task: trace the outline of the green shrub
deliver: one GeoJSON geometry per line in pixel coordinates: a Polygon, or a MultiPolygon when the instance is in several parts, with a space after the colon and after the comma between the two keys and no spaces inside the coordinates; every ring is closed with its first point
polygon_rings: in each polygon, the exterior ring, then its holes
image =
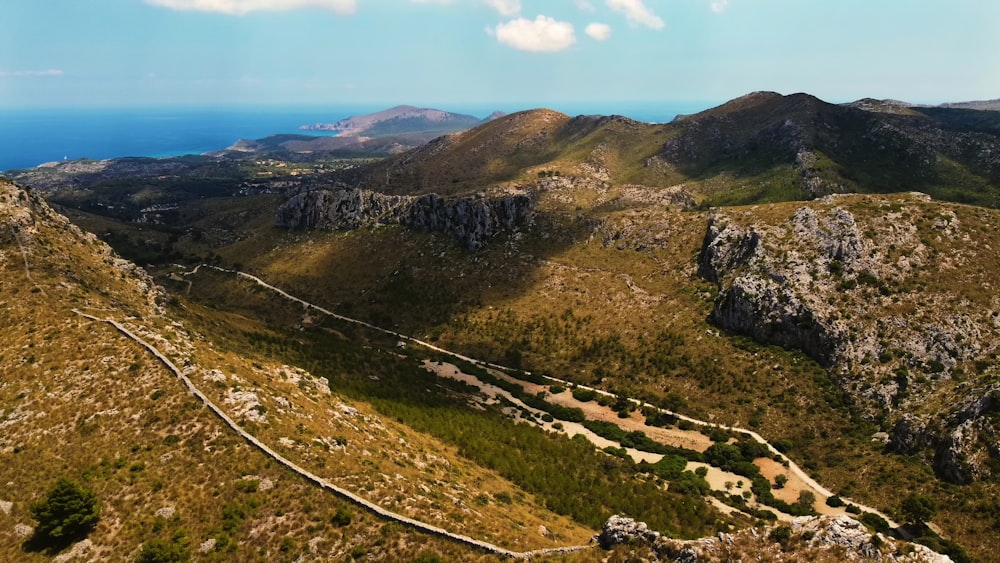
{"type": "Polygon", "coordinates": [[[100,517],[100,509],[95,494],[75,481],[61,477],[51,488],[44,499],[31,503],[29,509],[31,516],[39,522],[35,529],[33,541],[52,546],[66,545],[84,537],[95,527],[100,517]]]}
{"type": "Polygon", "coordinates": [[[348,526],[352,521],[353,517],[353,513],[349,510],[342,507],[338,508],[335,514],[331,519],[332,523],[339,527],[348,526]]]}
{"type": "Polygon", "coordinates": [[[190,554],[186,542],[178,541],[169,541],[159,538],[155,538],[144,543],[135,561],[137,563],[183,563],[190,560],[190,554]]]}
{"type": "Polygon", "coordinates": [[[597,393],[594,391],[589,389],[585,389],[577,387],[572,390],[572,396],[578,401],[583,402],[587,402],[592,401],[596,397],[597,393]]]}
{"type": "Polygon", "coordinates": [[[768,537],[773,541],[783,545],[787,545],[791,538],[792,531],[789,526],[778,526],[771,531],[768,537]]]}
{"type": "Polygon", "coordinates": [[[901,506],[902,511],[910,523],[924,523],[929,521],[933,518],[937,511],[937,504],[931,499],[915,492],[904,499],[901,506]]]}
{"type": "Polygon", "coordinates": [[[860,521],[874,531],[886,534],[890,533],[891,529],[887,521],[877,514],[867,512],[863,512],[859,518],[860,521]]]}
{"type": "Polygon", "coordinates": [[[841,497],[834,495],[826,499],[826,505],[834,508],[841,507],[845,506],[845,504],[841,497]]]}

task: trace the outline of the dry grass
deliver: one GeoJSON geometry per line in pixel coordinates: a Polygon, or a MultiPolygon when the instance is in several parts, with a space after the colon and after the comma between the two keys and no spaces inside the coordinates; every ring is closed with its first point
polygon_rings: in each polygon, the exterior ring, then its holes
{"type": "MultiPolygon", "coordinates": [[[[414,496],[421,483],[434,481],[442,501],[435,512],[445,521],[469,533],[493,532],[495,541],[529,549],[553,543],[538,534],[538,522],[546,522],[561,542],[580,543],[592,532],[526,504],[514,509],[478,508],[465,529],[463,506],[480,491],[511,491],[509,483],[462,462],[451,465],[451,451],[394,423],[382,423],[362,404],[352,417],[308,375],[285,366],[253,365],[246,359],[213,350],[211,344],[162,314],[149,297],[147,280],[116,260],[104,245],[56,220],[44,207],[27,214],[8,201],[0,221],[19,225],[19,236],[0,239],[0,291],[2,339],[0,397],[0,481],[7,483],[0,500],[11,503],[9,514],[0,514],[0,560],[48,560],[47,554],[24,551],[16,525],[33,525],[27,508],[60,476],[79,480],[97,493],[103,515],[82,555],[90,559],[129,560],[147,539],[182,537],[198,560],[278,561],[283,560],[342,560],[363,555],[372,560],[407,560],[421,553],[437,553],[446,560],[493,560],[467,548],[388,524],[317,489],[269,459],[237,437],[186,392],[176,378],[136,344],[105,325],[93,323],[71,312],[74,306],[123,320],[175,360],[201,375],[216,367],[243,379],[243,386],[257,391],[272,420],[258,426],[264,438],[294,437],[288,453],[333,479],[381,493],[375,500],[414,496]],[[297,434],[299,427],[310,437],[346,436],[358,449],[319,448],[297,434]],[[364,450],[391,474],[388,482],[365,461],[364,450]],[[335,522],[335,514],[346,509],[354,514],[349,525],[335,522]],[[33,284],[28,281],[20,251],[23,244],[33,284]]],[[[224,403],[226,389],[210,386],[224,403]]]]}
{"type": "MultiPolygon", "coordinates": [[[[264,233],[221,251],[261,276],[327,307],[433,341],[475,357],[504,362],[510,349],[519,349],[525,367],[575,381],[594,383],[653,401],[667,400],[689,414],[729,424],[756,426],[770,440],[786,439],[795,445],[789,455],[833,491],[844,489],[864,503],[894,511],[899,501],[898,481],[961,503],[963,508],[941,511],[945,533],[982,555],[993,545],[988,535],[965,532],[980,529],[965,503],[980,494],[996,495],[989,483],[956,492],[937,484],[918,461],[885,455],[868,437],[877,429],[850,416],[842,395],[826,372],[803,355],[719,334],[707,321],[715,290],[694,275],[707,215],[609,206],[619,192],[585,194],[570,206],[586,204],[584,219],[555,213],[566,205],[555,201],[523,240],[501,240],[471,259],[445,238],[393,228],[349,233],[264,233]],[[654,365],[635,364],[636,357],[656,350],[643,345],[665,330],[679,336],[683,343],[675,352],[693,361],[693,367],[665,373],[654,365]],[[590,344],[615,337],[622,344],[622,355],[585,355],[590,344]]],[[[926,239],[926,262],[907,283],[920,290],[894,300],[878,298],[887,311],[919,311],[930,297],[943,308],[955,307],[980,317],[1000,309],[991,285],[998,275],[991,251],[996,248],[996,211],[938,202],[919,203],[904,196],[846,196],[831,203],[791,203],[728,209],[727,214],[747,224],[781,224],[803,204],[823,209],[847,205],[862,224],[881,231],[904,219],[917,225],[917,240],[926,239]],[[953,211],[959,227],[950,236],[934,227],[934,217],[953,211]],[[896,218],[898,205],[906,208],[906,217],[896,218]]],[[[941,393],[924,404],[928,412],[951,400],[950,387],[941,386],[941,393]]],[[[860,290],[846,306],[866,310],[872,296],[860,290]]],[[[247,305],[246,315],[260,314],[259,304],[247,305]]],[[[907,249],[897,248],[889,258],[898,258],[907,249]]]]}

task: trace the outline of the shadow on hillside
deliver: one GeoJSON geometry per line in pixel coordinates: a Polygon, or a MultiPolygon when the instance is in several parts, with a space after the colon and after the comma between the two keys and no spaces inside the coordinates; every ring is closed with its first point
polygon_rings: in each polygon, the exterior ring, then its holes
{"type": "MultiPolygon", "coordinates": [[[[590,236],[593,229],[592,221],[555,218],[540,213],[526,233],[498,235],[480,252],[468,253],[453,236],[423,232],[397,226],[342,232],[274,232],[281,240],[279,251],[260,251],[260,245],[247,241],[251,253],[256,247],[257,255],[241,254],[242,269],[304,300],[334,312],[407,335],[434,341],[447,329],[467,326],[464,319],[474,311],[504,309],[504,304],[520,298],[540,282],[538,271],[541,264],[590,236]]],[[[300,326],[306,316],[300,307],[261,289],[249,288],[232,276],[204,270],[191,279],[191,297],[209,307],[287,326],[300,326]]],[[[477,350],[483,359],[495,361],[516,361],[516,341],[497,343],[482,339],[483,350],[477,350]]],[[[188,284],[178,282],[170,289],[185,292],[188,284]]],[[[307,319],[307,325],[318,319],[307,319]]]]}
{"type": "Polygon", "coordinates": [[[54,538],[48,535],[39,533],[37,530],[21,544],[22,551],[29,553],[38,553],[53,556],[63,551],[71,546],[75,543],[85,539],[91,530],[88,529],[78,534],[59,538],[54,538]]]}

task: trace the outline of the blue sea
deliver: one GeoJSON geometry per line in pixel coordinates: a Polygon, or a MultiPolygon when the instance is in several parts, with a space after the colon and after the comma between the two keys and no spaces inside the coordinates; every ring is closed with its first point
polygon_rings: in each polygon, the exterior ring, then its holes
{"type": "MultiPolygon", "coordinates": [[[[359,105],[330,107],[148,107],[67,109],[0,109],[0,171],[31,167],[47,162],[81,158],[104,159],[129,156],[166,157],[223,150],[240,139],[255,139],[274,134],[289,133],[322,135],[330,133],[300,131],[299,127],[306,124],[329,123],[343,118],[382,110],[387,106],[359,105]]],[[[671,121],[678,113],[692,113],[712,106],[705,103],[610,103],[599,103],[467,105],[442,104],[431,107],[483,117],[498,109],[509,113],[533,107],[548,107],[571,115],[586,114],[622,114],[642,121],[657,122],[671,121]]]]}

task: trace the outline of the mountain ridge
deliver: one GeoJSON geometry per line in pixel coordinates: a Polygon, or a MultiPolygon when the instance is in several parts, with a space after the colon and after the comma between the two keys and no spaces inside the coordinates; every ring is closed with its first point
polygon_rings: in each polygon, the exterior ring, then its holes
{"type": "Polygon", "coordinates": [[[300,126],[302,130],[327,131],[347,136],[368,136],[383,135],[390,131],[397,133],[420,133],[437,132],[442,134],[465,129],[482,123],[490,119],[480,119],[470,115],[461,114],[430,108],[424,108],[408,105],[400,105],[394,107],[364,115],[345,118],[333,123],[321,123],[300,126]]]}
{"type": "MultiPolygon", "coordinates": [[[[905,525],[924,542],[960,556],[950,537],[984,560],[1000,546],[988,530],[996,525],[996,405],[997,301],[994,293],[997,209],[961,202],[986,201],[997,190],[990,155],[998,134],[995,114],[944,108],[862,108],[830,104],[806,94],[755,93],[670,124],[645,124],[620,116],[570,116],[544,109],[515,113],[381,161],[205,159],[174,185],[136,161],[60,177],[60,167],[35,172],[52,201],[122,250],[149,262],[176,302],[171,310],[226,345],[233,355],[216,363],[269,362],[267,355],[299,361],[342,391],[361,388],[384,401],[397,388],[413,396],[438,388],[394,363],[410,353],[390,337],[352,355],[321,356],[354,344],[359,334],[294,304],[277,304],[236,276],[206,271],[187,277],[171,262],[207,263],[254,274],[328,310],[491,363],[552,375],[569,384],[543,392],[564,397],[598,388],[619,413],[596,422],[655,415],[628,410],[632,399],[726,426],[754,429],[835,492],[906,523],[901,490],[935,499],[943,540],[913,521],[905,525]],[[527,221],[485,229],[492,204],[514,195],[524,198],[527,221]],[[912,192],[916,188],[952,197],[951,203],[912,192]],[[152,210],[169,193],[175,210],[152,210]]],[[[233,403],[269,440],[297,435],[270,400],[259,369],[235,369],[246,382],[200,374],[208,390],[233,403]]],[[[636,439],[599,425],[615,439],[604,463],[610,468],[636,439]]],[[[658,530],[680,525],[722,526],[701,515],[669,521],[659,510],[658,530]]],[[[767,484],[783,471],[778,457],[752,460],[767,484]]],[[[384,412],[386,425],[420,419],[421,411],[412,406],[384,412]]],[[[593,526],[596,521],[582,491],[564,503],[593,526]]],[[[751,519],[762,514],[729,495],[715,497],[751,519]]],[[[299,459],[310,464],[323,456],[304,439],[299,459]]],[[[450,426],[436,434],[476,451],[450,426]]],[[[775,497],[792,504],[798,491],[775,491],[775,497]]],[[[391,464],[409,480],[413,466],[391,464]]],[[[387,492],[380,497],[389,504],[404,502],[387,492]]],[[[758,481],[750,497],[766,498],[758,481]]]]}

